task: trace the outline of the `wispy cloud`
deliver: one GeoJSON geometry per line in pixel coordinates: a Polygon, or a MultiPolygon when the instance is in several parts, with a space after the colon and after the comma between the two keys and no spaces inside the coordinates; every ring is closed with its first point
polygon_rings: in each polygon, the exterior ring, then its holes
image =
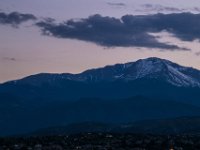
{"type": "Polygon", "coordinates": [[[8,61],[13,61],[13,62],[17,61],[17,59],[13,57],[3,57],[3,60],[8,61]]]}
{"type": "Polygon", "coordinates": [[[107,4],[111,6],[124,7],[126,6],[126,4],[121,2],[122,3],[111,2],[107,2],[107,4]]]}
{"type": "Polygon", "coordinates": [[[143,4],[142,6],[141,4],[142,10],[140,11],[148,11],[163,12],[167,12],[165,11],[170,12],[180,12],[184,10],[185,9],[181,9],[174,7],[163,6],[158,4],[157,5],[149,4],[143,4]]]}
{"type": "Polygon", "coordinates": [[[139,5],[141,6],[137,8],[136,11],[138,12],[153,13],[179,13],[190,12],[199,13],[200,11],[200,7],[185,8],[181,8],[166,6],[158,4],[142,4],[144,5],[139,5]]]}

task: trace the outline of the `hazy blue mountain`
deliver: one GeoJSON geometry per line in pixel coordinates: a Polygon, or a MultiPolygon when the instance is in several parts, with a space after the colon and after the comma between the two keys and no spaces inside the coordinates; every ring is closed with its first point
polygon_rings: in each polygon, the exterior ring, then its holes
{"type": "Polygon", "coordinates": [[[101,68],[88,70],[79,74],[48,74],[46,73],[34,75],[21,79],[0,84],[0,135],[24,133],[45,127],[65,125],[70,123],[87,122],[92,121],[106,123],[126,123],[139,120],[154,119],[163,119],[172,117],[191,116],[200,115],[200,71],[189,67],[184,67],[164,59],[154,58],[150,58],[124,64],[118,64],[101,68]]]}
{"type": "Polygon", "coordinates": [[[0,110],[0,122],[1,120],[0,129],[0,134],[17,134],[29,132],[42,128],[45,128],[53,126],[60,126],[74,123],[89,122],[100,122],[106,124],[122,124],[137,121],[151,119],[163,119],[176,117],[187,116],[200,116],[200,107],[195,106],[178,102],[159,99],[151,99],[139,96],[126,99],[115,99],[111,100],[95,99],[81,99],[77,101],[57,102],[48,102],[41,104],[26,104],[22,103],[17,105],[13,104],[8,105],[0,110]]]}

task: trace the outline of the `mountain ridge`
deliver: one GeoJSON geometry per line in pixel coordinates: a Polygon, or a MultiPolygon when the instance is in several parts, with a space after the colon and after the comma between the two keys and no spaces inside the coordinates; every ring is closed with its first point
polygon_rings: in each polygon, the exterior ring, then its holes
{"type": "Polygon", "coordinates": [[[56,74],[46,73],[42,73],[34,75],[29,76],[21,79],[7,82],[6,82],[2,84],[11,83],[16,83],[21,81],[28,82],[29,79],[30,81],[31,82],[38,82],[39,79],[49,83],[54,81],[57,80],[69,80],[73,81],[90,83],[106,81],[118,81],[116,80],[132,81],[143,78],[149,78],[156,79],[158,78],[166,81],[171,84],[176,86],[191,87],[200,87],[200,71],[191,67],[185,67],[172,62],[168,60],[155,57],[149,57],[151,58],[144,59],[140,59],[134,62],[130,62],[122,64],[109,65],[104,67],[92,69],[87,70],[77,74],[67,73],[56,74]]]}

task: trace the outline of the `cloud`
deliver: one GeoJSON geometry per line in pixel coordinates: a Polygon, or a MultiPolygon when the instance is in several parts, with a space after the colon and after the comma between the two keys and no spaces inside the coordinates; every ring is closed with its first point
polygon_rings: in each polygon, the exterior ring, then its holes
{"type": "Polygon", "coordinates": [[[10,61],[17,61],[17,59],[13,57],[3,57],[3,60],[10,61]]]}
{"type": "Polygon", "coordinates": [[[200,56],[200,52],[196,52],[195,55],[200,56]]]}
{"type": "Polygon", "coordinates": [[[31,20],[35,20],[37,19],[34,15],[30,14],[24,14],[16,12],[14,12],[7,14],[3,12],[0,12],[0,24],[7,24],[11,25],[16,26],[24,22],[31,20]]]}
{"type": "Polygon", "coordinates": [[[127,5],[124,3],[119,3],[111,2],[107,2],[108,5],[112,6],[121,7],[125,7],[127,5]]]}
{"type": "Polygon", "coordinates": [[[165,6],[158,4],[142,4],[144,5],[140,5],[140,7],[135,10],[138,12],[149,13],[153,14],[152,13],[156,14],[154,13],[182,13],[187,12],[198,13],[200,12],[200,8],[198,7],[191,7],[179,8],[175,7],[165,6]]]}
{"type": "Polygon", "coordinates": [[[160,32],[164,30],[173,34],[178,38],[184,41],[192,41],[196,39],[200,39],[200,14],[183,13],[180,13],[176,14],[158,14],[154,15],[138,16],[127,15],[122,17],[123,22],[129,26],[130,26],[137,29],[137,30],[153,32],[160,32]]]}
{"type": "Polygon", "coordinates": [[[192,14],[176,14],[166,15],[162,14],[141,16],[126,15],[119,19],[112,17],[104,17],[97,14],[84,19],[76,20],[69,20],[63,23],[57,24],[51,21],[46,21],[38,22],[37,24],[42,30],[44,35],[53,36],[59,38],[63,38],[76,39],[95,43],[107,47],[133,47],[131,46],[140,47],[157,48],[161,49],[174,50],[189,50],[185,48],[181,48],[176,45],[171,45],[166,43],[162,43],[158,41],[156,37],[150,34],[151,32],[155,33],[160,32],[164,30],[175,33],[174,34],[178,37],[185,40],[190,39],[196,38],[196,36],[200,36],[200,34],[198,35],[192,30],[190,30],[190,26],[194,26],[194,23],[199,21],[195,20],[199,17],[192,14]],[[188,19],[194,22],[187,22],[187,19],[188,19]]]}
{"type": "Polygon", "coordinates": [[[155,5],[151,4],[143,4],[142,6],[141,4],[142,10],[140,11],[148,11],[163,12],[181,12],[185,10],[186,9],[181,9],[174,7],[163,6],[158,4],[155,5]]]}

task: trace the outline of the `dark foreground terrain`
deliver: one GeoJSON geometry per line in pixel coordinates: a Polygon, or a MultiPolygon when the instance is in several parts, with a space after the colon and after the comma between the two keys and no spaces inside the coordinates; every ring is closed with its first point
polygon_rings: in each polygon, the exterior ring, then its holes
{"type": "Polygon", "coordinates": [[[164,135],[152,135],[122,134],[100,133],[86,133],[82,134],[59,136],[46,136],[15,138],[0,138],[0,150],[72,150],[76,149],[85,150],[168,150],[172,149],[177,150],[200,150],[200,135],[178,135],[174,136],[164,135]]]}

